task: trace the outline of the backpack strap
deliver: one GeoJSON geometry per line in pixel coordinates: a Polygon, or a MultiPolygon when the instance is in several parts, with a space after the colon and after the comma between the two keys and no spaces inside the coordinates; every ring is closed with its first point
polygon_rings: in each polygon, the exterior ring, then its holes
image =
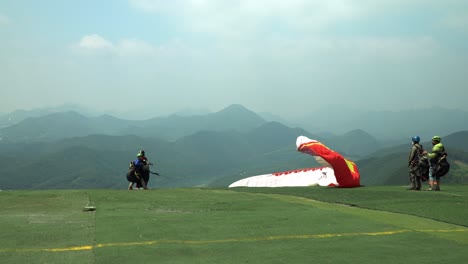
{"type": "Polygon", "coordinates": [[[422,146],[418,144],[413,145],[417,148],[416,155],[414,156],[412,161],[411,162],[412,165],[415,165],[419,163],[420,158],[422,155],[423,151],[424,151],[422,146]]]}
{"type": "Polygon", "coordinates": [[[422,146],[418,144],[413,145],[418,149],[418,154],[421,155],[422,154],[424,150],[422,146]]]}

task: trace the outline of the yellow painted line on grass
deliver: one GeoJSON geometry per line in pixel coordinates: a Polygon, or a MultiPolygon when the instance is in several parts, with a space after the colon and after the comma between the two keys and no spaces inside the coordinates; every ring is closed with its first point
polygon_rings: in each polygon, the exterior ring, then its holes
{"type": "Polygon", "coordinates": [[[71,251],[75,251],[92,250],[93,248],[93,246],[76,246],[76,247],[58,248],[45,249],[41,249],[41,251],[56,252],[71,251]]]}
{"type": "Polygon", "coordinates": [[[214,240],[202,240],[198,241],[194,240],[159,240],[136,242],[106,243],[93,245],[56,248],[30,249],[0,249],[0,252],[16,252],[20,253],[25,252],[59,252],[92,250],[97,248],[114,247],[136,246],[143,245],[166,244],[186,244],[193,245],[216,244],[222,243],[267,241],[301,239],[311,239],[332,238],[339,237],[362,236],[377,236],[390,235],[413,232],[441,232],[445,233],[454,232],[467,232],[468,229],[462,229],[434,230],[399,230],[375,232],[351,233],[325,234],[316,234],[294,235],[272,236],[244,238],[237,238],[214,240]]]}

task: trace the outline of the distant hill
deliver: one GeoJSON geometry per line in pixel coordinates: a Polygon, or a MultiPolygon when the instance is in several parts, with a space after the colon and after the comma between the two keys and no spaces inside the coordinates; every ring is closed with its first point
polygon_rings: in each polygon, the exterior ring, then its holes
{"type": "Polygon", "coordinates": [[[452,149],[456,149],[468,152],[468,131],[461,131],[449,135],[442,138],[442,142],[447,148],[452,149]]]}
{"type": "MultiPolygon", "coordinates": [[[[28,110],[18,110],[11,113],[0,115],[0,139],[7,140],[11,134],[15,134],[15,140],[26,139],[38,141],[47,136],[43,135],[32,134],[35,125],[25,125],[3,131],[4,129],[24,121],[29,118],[39,118],[36,122],[52,129],[59,127],[62,123],[51,124],[47,123],[47,117],[43,122],[40,118],[51,114],[73,112],[90,119],[86,122],[84,127],[89,126],[91,134],[128,135],[132,134],[143,137],[159,137],[169,140],[175,140],[180,137],[189,135],[201,130],[222,131],[233,129],[239,131],[246,131],[265,122],[275,121],[291,127],[300,127],[316,135],[341,135],[353,131],[364,131],[376,139],[378,147],[394,145],[407,142],[413,135],[419,135],[424,141],[435,135],[446,135],[460,131],[468,130],[468,111],[437,107],[399,111],[374,111],[359,109],[347,109],[341,106],[331,106],[326,109],[314,110],[310,113],[302,112],[286,119],[271,113],[264,112],[257,114],[238,104],[231,105],[220,111],[212,113],[205,109],[179,111],[173,115],[142,120],[129,120],[118,118],[117,127],[109,126],[106,120],[100,124],[100,118],[113,117],[72,104],[67,104],[56,107],[28,110]],[[437,126],[434,126],[434,120],[437,120],[437,126]],[[431,118],[427,118],[430,114],[431,118]]],[[[72,136],[85,136],[77,133],[72,136]]],[[[52,140],[58,140],[55,136],[52,140]]]]}
{"type": "Polygon", "coordinates": [[[334,136],[329,144],[332,147],[336,149],[340,149],[341,152],[345,153],[348,157],[356,160],[372,153],[378,150],[381,146],[377,139],[368,133],[360,129],[356,129],[348,132],[342,135],[334,136]]]}
{"type": "MultiPolygon", "coordinates": [[[[186,158],[182,155],[175,155],[168,146],[168,142],[152,139],[146,139],[134,136],[115,136],[91,135],[91,136],[72,138],[54,142],[21,144],[14,148],[10,144],[8,153],[0,152],[0,156],[4,156],[10,159],[0,159],[0,189],[63,189],[86,188],[125,188],[126,184],[125,174],[128,168],[129,162],[134,159],[139,149],[145,149],[150,159],[159,163],[168,164],[166,158],[172,161],[175,157],[186,158]],[[160,154],[155,152],[159,150],[160,154]]],[[[163,170],[165,175],[169,175],[163,170]]]]}
{"type": "Polygon", "coordinates": [[[424,141],[430,138],[434,135],[446,135],[461,131],[468,130],[468,111],[435,107],[424,109],[419,109],[399,111],[372,111],[360,109],[349,109],[339,106],[330,106],[325,109],[317,110],[311,113],[296,116],[294,120],[289,121],[300,124],[305,129],[315,133],[328,132],[332,132],[336,134],[341,134],[355,129],[359,129],[367,132],[380,140],[406,140],[415,135],[419,135],[424,141]]]}
{"type": "Polygon", "coordinates": [[[226,131],[233,130],[243,132],[253,129],[267,122],[257,114],[241,105],[235,104],[227,107],[217,112],[203,115],[183,116],[174,115],[167,117],[160,117],[147,120],[143,123],[142,129],[138,132],[132,131],[127,131],[145,137],[150,137],[155,135],[170,140],[175,140],[181,137],[190,135],[199,131],[226,131]]]}
{"type": "Polygon", "coordinates": [[[77,105],[68,103],[69,104],[65,104],[55,107],[51,107],[34,109],[30,110],[16,110],[10,113],[0,114],[0,129],[6,127],[11,126],[20,122],[28,118],[45,116],[50,114],[62,112],[66,112],[71,111],[78,112],[83,115],[92,115],[92,112],[85,108],[77,105]]]}
{"type": "Polygon", "coordinates": [[[187,116],[174,116],[156,118],[140,121],[119,119],[108,115],[104,115],[97,117],[87,117],[73,111],[54,113],[38,117],[30,117],[14,125],[0,129],[0,139],[6,142],[28,142],[53,141],[65,138],[86,136],[94,134],[117,135],[136,135],[142,137],[157,137],[172,140],[195,133],[202,130],[217,131],[226,131],[230,130],[243,131],[247,131],[259,126],[266,122],[260,116],[240,105],[232,105],[218,112],[203,115],[187,116]]]}
{"type": "Polygon", "coordinates": [[[281,123],[290,127],[298,127],[298,125],[291,122],[282,117],[279,116],[268,112],[259,112],[258,114],[265,120],[268,122],[276,122],[281,123]]]}
{"type": "Polygon", "coordinates": [[[4,128],[0,130],[0,137],[3,141],[10,142],[28,142],[51,141],[57,140],[65,138],[84,136],[92,134],[100,134],[115,135],[122,134],[122,131],[133,124],[136,124],[137,121],[120,120],[111,116],[105,115],[98,117],[87,117],[73,111],[66,112],[58,112],[39,117],[34,117],[28,118],[14,125],[4,128]]]}
{"type": "MultiPolygon", "coordinates": [[[[0,149],[0,156],[6,156],[0,162],[0,189],[87,188],[123,188],[126,183],[125,176],[129,161],[135,158],[136,152],[140,149],[145,149],[150,160],[158,164],[154,169],[160,173],[162,177],[154,177],[150,183],[165,187],[181,187],[207,185],[214,180],[243,172],[248,173],[269,172],[279,169],[291,169],[299,167],[305,156],[295,151],[295,138],[307,132],[302,130],[289,128],[278,123],[267,123],[248,132],[228,131],[201,131],[173,142],[152,138],[143,138],[135,136],[117,136],[95,135],[65,139],[53,142],[10,144],[4,143],[0,149]]],[[[310,156],[303,167],[315,164],[310,156]]]]}

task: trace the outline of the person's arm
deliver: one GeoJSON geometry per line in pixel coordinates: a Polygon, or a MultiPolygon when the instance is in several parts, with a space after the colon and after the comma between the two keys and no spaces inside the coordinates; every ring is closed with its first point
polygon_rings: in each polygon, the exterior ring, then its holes
{"type": "Polygon", "coordinates": [[[437,144],[432,148],[432,152],[431,153],[427,153],[429,159],[431,159],[436,158],[439,154],[443,152],[443,146],[439,144],[437,144]]]}
{"type": "Polygon", "coordinates": [[[408,162],[408,166],[410,166],[416,155],[416,151],[418,151],[417,147],[413,146],[412,147],[409,157],[408,162]]]}

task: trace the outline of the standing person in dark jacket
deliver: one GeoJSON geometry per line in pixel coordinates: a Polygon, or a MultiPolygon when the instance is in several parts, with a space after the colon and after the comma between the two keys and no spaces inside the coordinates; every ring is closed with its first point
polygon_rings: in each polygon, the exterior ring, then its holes
{"type": "Polygon", "coordinates": [[[423,151],[423,147],[419,144],[420,140],[420,136],[415,136],[413,137],[412,138],[412,146],[411,151],[409,155],[408,162],[409,170],[410,188],[407,190],[421,190],[421,177],[419,167],[420,159],[424,150],[423,151]]]}
{"type": "MultiPolygon", "coordinates": [[[[137,156],[140,160],[142,165],[141,175],[142,177],[142,179],[145,183],[147,188],[148,185],[150,171],[149,166],[153,164],[149,162],[145,154],[145,152],[144,150],[140,150],[137,156]]],[[[142,187],[137,182],[137,188],[138,188],[142,187]]]]}
{"type": "Polygon", "coordinates": [[[137,155],[137,159],[134,160],[135,173],[136,177],[136,178],[140,181],[136,182],[136,187],[139,188],[144,187],[142,188],[147,189],[147,181],[148,181],[146,176],[147,168],[147,159],[145,155],[144,151],[140,151],[137,155]]]}

